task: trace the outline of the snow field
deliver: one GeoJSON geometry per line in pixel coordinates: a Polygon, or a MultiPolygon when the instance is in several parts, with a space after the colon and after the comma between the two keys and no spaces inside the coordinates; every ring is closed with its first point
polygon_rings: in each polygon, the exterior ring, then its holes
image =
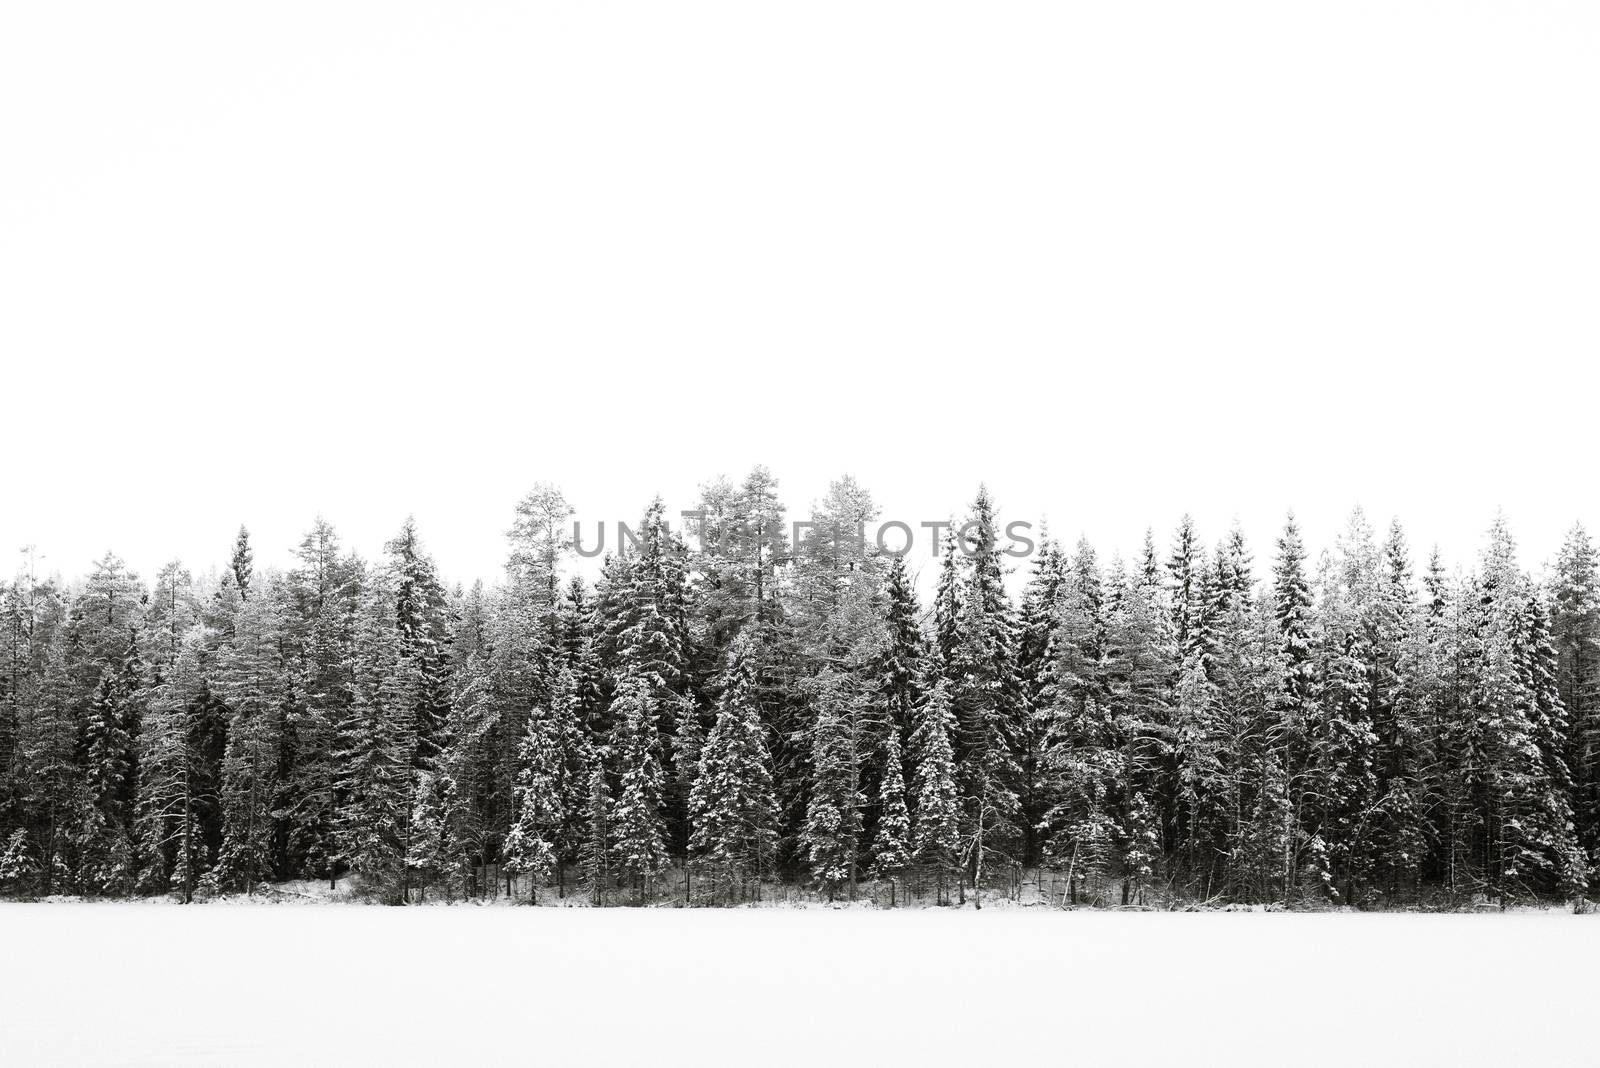
{"type": "Polygon", "coordinates": [[[0,1065],[387,1065],[488,1063],[766,1065],[1265,1064],[1561,1064],[1578,1062],[1593,998],[1579,970],[1600,951],[1600,923],[1558,912],[1473,915],[1116,913],[1035,909],[954,910],[788,909],[690,910],[212,906],[193,908],[52,904],[0,907],[0,1065]]]}

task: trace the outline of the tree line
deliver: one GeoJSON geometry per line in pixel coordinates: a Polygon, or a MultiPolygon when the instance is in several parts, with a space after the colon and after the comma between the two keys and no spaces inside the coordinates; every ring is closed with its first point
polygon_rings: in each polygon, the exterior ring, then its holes
{"type": "Polygon", "coordinates": [[[448,589],[409,519],[376,561],[348,552],[330,524],[318,518],[285,571],[257,568],[243,528],[225,570],[199,578],[174,561],[146,584],[111,553],[71,585],[26,565],[0,592],[0,890],[15,897],[170,895],[184,902],[296,880],[346,880],[361,896],[392,903],[505,895],[533,901],[580,895],[596,903],[741,903],[783,886],[833,898],[954,903],[1033,891],[1051,901],[1143,905],[1192,900],[1352,905],[1584,896],[1600,827],[1600,779],[1593,760],[1600,677],[1597,549],[1576,525],[1542,580],[1521,569],[1506,521],[1496,518],[1472,567],[1448,571],[1436,550],[1417,566],[1398,520],[1380,537],[1358,508],[1330,550],[1311,562],[1292,514],[1261,567],[1236,527],[1210,548],[1186,517],[1163,552],[1152,533],[1127,561],[1043,536],[1013,600],[994,502],[982,488],[944,538],[927,606],[906,563],[855,536],[879,509],[851,477],[834,482],[799,539],[787,538],[775,479],[760,466],[741,482],[718,479],[701,488],[699,530],[674,532],[659,497],[591,585],[573,573],[572,509],[559,489],[542,484],[517,505],[504,581],[448,589]]]}

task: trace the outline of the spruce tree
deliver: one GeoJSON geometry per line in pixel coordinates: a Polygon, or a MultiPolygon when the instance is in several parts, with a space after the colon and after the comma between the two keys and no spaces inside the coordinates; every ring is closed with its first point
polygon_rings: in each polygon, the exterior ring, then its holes
{"type": "Polygon", "coordinates": [[[604,767],[597,764],[591,772],[588,785],[585,832],[580,851],[580,865],[585,881],[590,885],[594,905],[603,905],[605,888],[612,875],[613,835],[613,805],[604,767]]]}
{"type": "Polygon", "coordinates": [[[1020,848],[1018,786],[1021,775],[1015,756],[1021,725],[1021,687],[1015,671],[1015,636],[1009,603],[1004,586],[1004,567],[995,508],[986,488],[981,485],[964,528],[968,566],[949,677],[959,727],[957,757],[962,800],[963,874],[981,907],[981,891],[988,872],[998,865],[1016,864],[1020,848]]]}
{"type": "Polygon", "coordinates": [[[772,780],[770,757],[756,706],[748,639],[740,639],[731,647],[729,664],[723,675],[716,722],[704,748],[688,806],[692,828],[689,846],[691,858],[711,877],[713,891],[724,891],[730,902],[737,900],[752,880],[759,890],[760,880],[773,863],[776,848],[778,808],[772,780]]]}
{"type": "Polygon", "coordinates": [[[952,741],[957,726],[948,681],[940,680],[932,688],[920,709],[912,735],[912,755],[916,769],[913,784],[915,803],[912,841],[914,862],[935,878],[939,904],[946,903],[946,883],[960,871],[960,801],[952,741]]]}
{"type": "Polygon", "coordinates": [[[851,726],[854,696],[846,682],[829,667],[814,680],[815,722],[812,728],[812,781],[805,822],[801,834],[801,846],[813,878],[832,902],[842,888],[853,893],[857,873],[861,831],[860,815],[864,800],[860,793],[855,743],[851,726]]]}
{"type": "Polygon", "coordinates": [[[587,817],[590,770],[598,759],[585,724],[578,679],[571,667],[563,666],[558,674],[552,691],[550,716],[559,758],[555,786],[561,809],[561,820],[555,842],[558,892],[565,896],[565,867],[578,861],[587,817]]]}
{"type": "Polygon", "coordinates": [[[558,851],[566,818],[562,785],[566,774],[560,726],[545,709],[535,707],[529,714],[525,733],[519,750],[516,792],[516,818],[506,842],[505,851],[506,870],[514,875],[527,875],[530,886],[530,900],[536,904],[539,885],[550,877],[558,864],[558,851]]]}
{"type": "Polygon", "coordinates": [[[433,773],[423,772],[416,775],[409,824],[409,837],[404,862],[408,871],[408,885],[417,888],[420,900],[426,900],[426,890],[439,879],[447,867],[444,808],[439,779],[433,773]]]}
{"type": "Polygon", "coordinates": [[[249,891],[271,875],[271,848],[274,831],[274,810],[283,719],[289,692],[281,656],[282,618],[273,597],[264,592],[241,604],[230,638],[219,655],[218,672],[221,695],[230,711],[221,773],[220,796],[223,837],[216,868],[217,881],[224,890],[249,891]]]}
{"type": "Polygon", "coordinates": [[[191,902],[208,860],[199,823],[207,783],[195,723],[207,699],[205,679],[206,635],[202,626],[194,625],[184,637],[178,653],[151,694],[141,739],[136,828],[141,863],[140,888],[151,893],[176,893],[184,904],[191,902]]]}
{"type": "Polygon", "coordinates": [[[84,854],[80,872],[87,886],[98,893],[124,896],[131,890],[136,873],[132,835],[133,809],[137,770],[137,717],[132,705],[138,694],[137,681],[130,684],[123,671],[108,664],[102,673],[91,700],[86,727],[86,781],[91,806],[83,842],[84,854]]]}
{"type": "Polygon", "coordinates": [[[618,873],[634,885],[641,904],[647,898],[656,877],[666,870],[669,860],[663,804],[664,777],[660,756],[660,741],[651,679],[635,673],[616,680],[612,712],[619,736],[612,745],[621,782],[613,814],[614,852],[618,873]]]}
{"type": "Polygon", "coordinates": [[[408,516],[399,533],[387,543],[395,621],[402,659],[401,668],[409,677],[406,686],[415,705],[409,714],[414,738],[408,745],[413,764],[420,769],[432,768],[444,743],[442,730],[449,713],[450,701],[448,642],[445,595],[436,573],[434,561],[423,549],[414,519],[408,516]]]}
{"type": "Polygon", "coordinates": [[[1062,592],[1067,582],[1067,561],[1058,544],[1045,533],[1023,596],[1018,635],[1018,671],[1021,684],[1022,718],[1018,741],[1019,786],[1018,793],[1023,836],[1022,861],[1026,867],[1039,863],[1038,830],[1052,804],[1046,784],[1047,745],[1054,734],[1055,719],[1051,687],[1057,658],[1056,640],[1060,622],[1062,592]]]}
{"type": "Polygon", "coordinates": [[[405,653],[388,582],[377,582],[363,599],[357,621],[353,647],[353,698],[349,715],[340,732],[338,759],[342,770],[338,784],[340,806],[334,830],[340,858],[360,883],[385,900],[402,905],[406,900],[405,855],[413,790],[410,770],[416,743],[414,677],[404,670],[405,653]]]}
{"type": "Polygon", "coordinates": [[[910,865],[911,827],[906,801],[906,787],[901,746],[897,732],[885,735],[883,760],[884,770],[879,789],[879,812],[871,853],[871,870],[874,877],[889,882],[891,894],[890,907],[895,905],[900,877],[910,865]]]}
{"type": "Polygon", "coordinates": [[[1573,525],[1556,559],[1551,591],[1550,622],[1551,636],[1558,658],[1556,685],[1569,722],[1566,760],[1573,779],[1573,803],[1579,841],[1591,853],[1600,842],[1600,777],[1594,750],[1600,738],[1600,553],[1581,524],[1573,525]]]}

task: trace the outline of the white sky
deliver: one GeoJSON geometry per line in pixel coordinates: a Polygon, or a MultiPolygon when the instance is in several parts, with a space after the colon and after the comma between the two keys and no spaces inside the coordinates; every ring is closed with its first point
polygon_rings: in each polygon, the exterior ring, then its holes
{"type": "Polygon", "coordinates": [[[50,567],[77,574],[109,546],[146,574],[175,554],[201,570],[223,559],[238,523],[250,524],[261,562],[280,562],[319,510],[370,555],[410,511],[451,578],[497,575],[513,502],[537,479],[559,482],[587,520],[634,518],[654,491],[687,508],[700,481],[767,462],[795,509],[849,470],[907,523],[947,515],[987,478],[1009,517],[1048,515],[1056,532],[1130,551],[1150,523],[1164,544],[1185,509],[1212,539],[1237,515],[1264,564],[1285,507],[1296,507],[1314,544],[1326,543],[1357,501],[1380,527],[1398,510],[1419,542],[1469,556],[1497,506],[1508,511],[1532,565],[1549,557],[1574,517],[1598,526],[1590,380],[1600,287],[1600,7],[1591,3],[831,3],[13,3],[0,8],[0,422],[6,443],[0,550],[36,542],[50,567]]]}

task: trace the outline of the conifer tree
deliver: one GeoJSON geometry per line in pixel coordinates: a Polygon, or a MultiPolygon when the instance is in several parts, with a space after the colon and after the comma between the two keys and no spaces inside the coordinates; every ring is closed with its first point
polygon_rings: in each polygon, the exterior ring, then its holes
{"type": "Polygon", "coordinates": [[[1279,631],[1283,678],[1277,706],[1293,730],[1302,728],[1315,694],[1315,666],[1312,655],[1312,597],[1305,569],[1305,550],[1292,512],[1277,543],[1278,556],[1274,569],[1274,611],[1279,631]]]}
{"type": "Polygon", "coordinates": [[[204,678],[207,638],[202,626],[195,624],[184,637],[178,653],[152,691],[142,733],[136,827],[141,862],[140,887],[150,893],[176,893],[183,903],[191,902],[207,862],[200,821],[207,786],[196,723],[208,697],[204,678]]]}
{"type": "Polygon", "coordinates": [[[872,872],[875,877],[889,882],[891,893],[891,908],[895,904],[900,876],[910,866],[911,828],[907,805],[902,751],[898,733],[885,734],[883,763],[885,769],[879,788],[879,812],[872,849],[872,872]]]}
{"type": "Polygon", "coordinates": [[[556,677],[551,699],[551,720],[559,758],[555,785],[561,811],[561,820],[555,842],[558,892],[565,896],[565,866],[578,861],[587,818],[590,770],[597,758],[584,722],[577,674],[569,667],[563,666],[556,677]]]}
{"type": "Polygon", "coordinates": [[[1067,581],[1067,561],[1058,544],[1045,533],[1023,596],[1018,635],[1018,667],[1023,703],[1021,729],[1019,733],[1019,807],[1023,832],[1022,861],[1025,866],[1035,866],[1039,860],[1038,830],[1051,804],[1046,784],[1047,746],[1054,733],[1055,719],[1051,688],[1057,658],[1056,641],[1060,623],[1062,591],[1067,581]]]}
{"type": "Polygon", "coordinates": [[[952,739],[957,726],[947,680],[939,680],[924,700],[912,736],[912,752],[916,770],[913,785],[915,804],[912,841],[914,862],[935,877],[939,904],[946,903],[946,882],[960,871],[960,800],[956,777],[952,739]]]}
{"type": "Polygon", "coordinates": [[[829,667],[813,681],[816,719],[812,729],[812,780],[801,844],[812,877],[832,901],[842,888],[854,893],[861,833],[860,815],[864,800],[860,793],[855,741],[851,727],[854,696],[843,679],[829,667]]]}
{"type": "Polygon", "coordinates": [[[75,757],[78,729],[72,706],[74,698],[73,678],[64,651],[64,641],[46,639],[40,652],[40,681],[36,698],[25,706],[18,728],[13,779],[25,826],[29,828],[40,896],[45,896],[72,882],[77,842],[81,839],[83,818],[88,796],[75,757]]]}
{"type": "Polygon", "coordinates": [[[444,831],[444,807],[438,779],[433,773],[421,772],[415,776],[415,785],[409,823],[409,838],[404,862],[408,871],[408,885],[418,888],[420,900],[425,900],[427,888],[437,881],[447,866],[444,831]]]}
{"type": "Polygon", "coordinates": [[[660,741],[652,682],[642,675],[628,675],[616,681],[612,712],[620,737],[612,743],[621,782],[612,820],[615,839],[614,854],[619,874],[633,883],[641,903],[647,898],[655,878],[665,870],[669,860],[663,804],[664,778],[660,756],[660,741]]]}
{"type": "Polygon", "coordinates": [[[410,770],[415,744],[413,677],[403,669],[405,654],[388,583],[379,581],[364,596],[357,619],[353,650],[353,698],[349,715],[340,732],[339,760],[342,770],[338,785],[340,804],[335,830],[340,859],[357,879],[387,901],[405,903],[405,872],[406,832],[413,794],[410,770]]]}
{"type": "Polygon", "coordinates": [[[248,891],[270,876],[277,772],[288,687],[281,656],[282,620],[274,598],[264,593],[241,603],[231,639],[223,646],[218,667],[221,694],[231,713],[223,759],[220,796],[223,838],[215,872],[222,889],[248,891]]]}
{"type": "Polygon", "coordinates": [[[941,672],[948,674],[954,662],[960,637],[959,632],[963,592],[956,534],[953,526],[945,533],[941,551],[939,572],[933,608],[934,626],[934,639],[933,648],[941,672]]]}
{"type": "Polygon", "coordinates": [[[1566,760],[1573,779],[1573,803],[1579,841],[1591,853],[1600,842],[1600,763],[1595,757],[1596,744],[1600,739],[1600,555],[1582,524],[1573,525],[1556,559],[1551,593],[1550,630],[1558,661],[1556,683],[1569,723],[1566,760]]]}
{"type": "Polygon", "coordinates": [[[604,890],[612,874],[613,825],[613,805],[604,767],[597,763],[590,775],[586,816],[585,833],[580,852],[580,865],[585,881],[590,885],[594,905],[604,905],[604,890]]]}
{"type": "Polygon", "coordinates": [[[337,846],[334,840],[339,770],[335,758],[341,728],[350,712],[352,697],[352,634],[364,576],[360,562],[342,553],[338,533],[319,516],[294,553],[298,564],[287,576],[285,585],[286,625],[290,633],[289,665],[295,698],[286,720],[282,762],[284,846],[292,865],[305,873],[334,880],[337,846]]]}
{"type": "Polygon", "coordinates": [[[1359,903],[1374,862],[1372,817],[1377,788],[1375,765],[1376,734],[1372,731],[1367,653],[1358,634],[1348,631],[1337,637],[1326,668],[1322,707],[1313,720],[1309,738],[1312,780],[1326,865],[1318,872],[1334,901],[1359,903]]]}
{"type": "Polygon", "coordinates": [[[716,722],[701,755],[699,770],[688,802],[692,831],[689,843],[690,857],[711,876],[713,891],[725,891],[730,902],[738,899],[749,882],[758,882],[772,864],[776,849],[778,811],[768,752],[756,707],[748,638],[740,638],[730,650],[730,661],[723,675],[716,722]]]}
{"type": "Polygon", "coordinates": [[[1017,788],[1020,774],[1015,755],[1020,727],[1020,683],[1016,675],[1013,624],[1004,584],[1004,568],[995,509],[986,487],[981,485],[964,528],[969,568],[963,589],[957,639],[950,671],[959,731],[956,753],[962,797],[963,874],[980,907],[983,882],[993,866],[1015,864],[1020,840],[1017,788]]]}
{"type": "Polygon", "coordinates": [[[1205,610],[1203,549],[1192,516],[1185,514],[1175,535],[1172,550],[1167,565],[1171,578],[1171,597],[1175,635],[1180,655],[1187,658],[1192,651],[1199,637],[1199,617],[1205,610]]]}
{"type": "Polygon", "coordinates": [[[248,532],[245,526],[241,524],[234,544],[230,561],[230,571],[241,601],[248,599],[253,575],[253,552],[250,545],[248,532]]]}
{"type": "Polygon", "coordinates": [[[562,606],[560,622],[563,666],[572,673],[578,720],[592,737],[604,737],[608,726],[603,720],[604,705],[603,670],[596,644],[594,607],[581,578],[574,574],[569,584],[566,598],[562,606]]]}
{"type": "Polygon", "coordinates": [[[81,874],[86,884],[97,892],[118,895],[130,893],[136,874],[132,825],[137,776],[138,715],[133,703],[140,697],[136,648],[131,648],[120,668],[109,665],[103,670],[90,703],[86,729],[86,783],[92,808],[88,811],[81,874]]]}
{"type": "MultiPolygon", "coordinates": [[[[491,656],[485,645],[459,632],[452,651],[459,656],[452,677],[454,692],[447,734],[449,742],[441,760],[441,773],[445,781],[445,832],[452,869],[462,873],[466,894],[475,895],[483,888],[478,873],[485,874],[502,832],[499,809],[501,764],[499,754],[501,708],[494,692],[491,656]]],[[[475,619],[479,610],[469,601],[467,620],[475,619]]]]}
{"type": "Polygon", "coordinates": [[[558,863],[558,849],[565,820],[562,786],[565,773],[560,726],[545,709],[535,707],[530,713],[518,756],[519,767],[516,790],[517,817],[505,845],[506,870],[512,874],[529,876],[530,900],[536,904],[539,885],[550,877],[558,863]]]}
{"type": "Polygon", "coordinates": [[[415,739],[408,745],[413,763],[419,768],[432,768],[444,743],[441,733],[451,707],[448,674],[448,634],[445,596],[431,557],[424,552],[414,519],[408,516],[399,533],[386,546],[393,582],[394,613],[404,671],[411,677],[407,687],[415,704],[410,716],[415,739]]]}
{"type": "Polygon", "coordinates": [[[1108,760],[1120,788],[1111,799],[1111,816],[1117,821],[1116,841],[1122,853],[1124,901],[1131,901],[1139,894],[1161,856],[1160,848],[1167,783],[1166,769],[1175,705],[1173,681],[1177,675],[1176,646],[1162,573],[1151,532],[1147,532],[1138,564],[1124,580],[1116,582],[1107,621],[1106,688],[1108,693],[1110,742],[1116,753],[1108,760]]]}
{"type": "Polygon", "coordinates": [[[879,699],[886,722],[894,726],[903,744],[908,735],[915,710],[920,703],[925,654],[925,640],[921,629],[916,594],[903,557],[897,557],[890,562],[882,587],[883,623],[884,640],[875,673],[879,680],[879,699]]]}
{"type": "Polygon", "coordinates": [[[561,565],[573,549],[573,533],[567,522],[575,512],[561,491],[550,483],[539,483],[516,505],[516,517],[509,535],[512,547],[507,573],[514,591],[538,614],[554,612],[559,604],[560,574],[561,565]]]}

